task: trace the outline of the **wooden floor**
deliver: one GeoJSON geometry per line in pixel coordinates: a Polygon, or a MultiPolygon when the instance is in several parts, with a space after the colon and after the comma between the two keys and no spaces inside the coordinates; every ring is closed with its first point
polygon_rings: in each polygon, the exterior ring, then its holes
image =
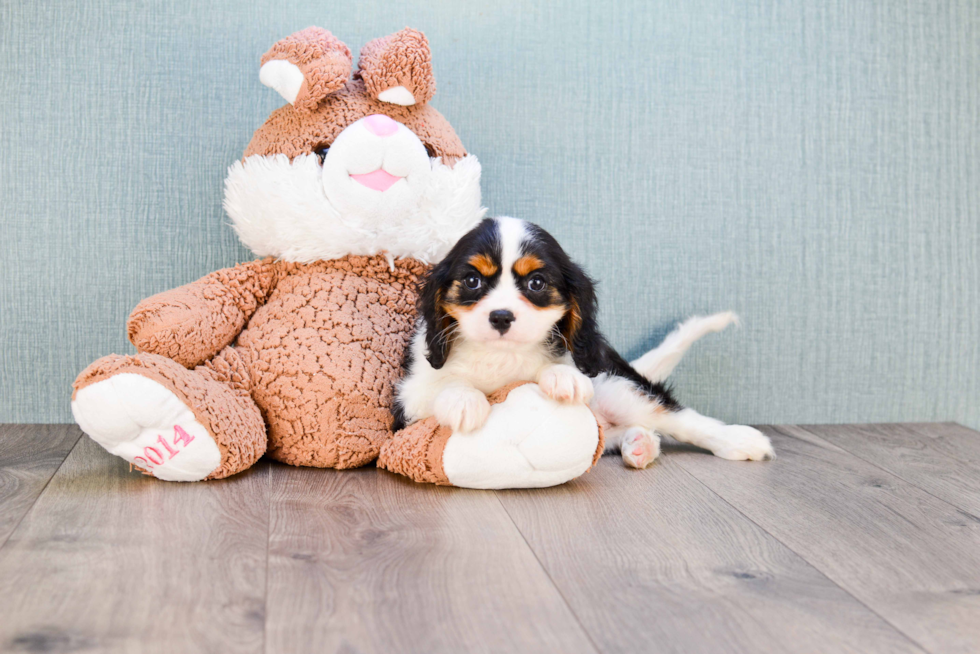
{"type": "Polygon", "coordinates": [[[980,434],[955,424],[769,427],[779,458],[771,463],[732,463],[692,450],[667,447],[660,461],[647,471],[625,470],[617,457],[605,457],[594,471],[563,487],[530,491],[482,492],[417,485],[375,468],[343,472],[296,468],[265,462],[229,480],[191,484],[164,483],[132,472],[71,426],[0,426],[0,651],[7,652],[677,652],[980,652],[980,434]]]}

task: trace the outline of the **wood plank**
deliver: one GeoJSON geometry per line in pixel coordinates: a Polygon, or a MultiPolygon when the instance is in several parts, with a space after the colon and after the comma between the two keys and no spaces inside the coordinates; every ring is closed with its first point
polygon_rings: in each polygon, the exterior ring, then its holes
{"type": "Polygon", "coordinates": [[[2,547],[66,457],[81,435],[80,429],[73,425],[0,425],[0,547],[2,547]]]}
{"type": "Polygon", "coordinates": [[[268,467],[264,464],[228,480],[183,484],[163,482],[129,471],[127,463],[107,453],[88,438],[81,439],[0,552],[0,651],[201,652],[258,652],[262,650],[268,510],[268,467]]]}
{"type": "Polygon", "coordinates": [[[976,653],[980,647],[980,522],[977,518],[864,461],[806,429],[795,427],[764,428],[773,439],[779,458],[770,464],[735,463],[691,453],[677,455],[677,462],[706,485],[928,651],[976,653]]]}
{"type": "Polygon", "coordinates": [[[980,520],[980,433],[955,423],[907,423],[899,424],[838,425],[806,426],[807,430],[847,451],[968,512],[980,520]]]}
{"type": "Polygon", "coordinates": [[[618,457],[606,457],[587,476],[553,489],[498,493],[501,501],[601,652],[858,652],[921,652],[910,641],[675,464],[675,453],[668,447],[661,461],[644,471],[626,469],[618,457]]]}
{"type": "Polygon", "coordinates": [[[482,652],[512,651],[595,652],[589,640],[492,493],[416,484],[395,475],[371,468],[343,471],[273,467],[267,633],[267,652],[355,651],[360,652],[482,652]]]}

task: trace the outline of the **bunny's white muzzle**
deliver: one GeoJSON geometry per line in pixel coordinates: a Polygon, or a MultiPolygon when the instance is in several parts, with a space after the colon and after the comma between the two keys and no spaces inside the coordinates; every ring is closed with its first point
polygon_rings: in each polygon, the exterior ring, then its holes
{"type": "Polygon", "coordinates": [[[367,215],[382,214],[398,218],[411,213],[413,207],[418,206],[432,172],[432,166],[424,145],[410,129],[386,116],[372,115],[356,121],[341,132],[327,151],[322,170],[323,188],[331,204],[344,215],[367,215]]]}
{"type": "Polygon", "coordinates": [[[289,160],[285,155],[254,155],[231,166],[226,179],[224,205],[242,242],[256,254],[304,263],[349,255],[374,255],[385,251],[391,258],[410,257],[429,262],[440,260],[454,243],[480,221],[485,212],[480,203],[480,163],[470,154],[449,167],[428,155],[425,146],[410,129],[385,116],[376,115],[363,118],[346,127],[334,140],[322,161],[313,153],[289,160]]]}

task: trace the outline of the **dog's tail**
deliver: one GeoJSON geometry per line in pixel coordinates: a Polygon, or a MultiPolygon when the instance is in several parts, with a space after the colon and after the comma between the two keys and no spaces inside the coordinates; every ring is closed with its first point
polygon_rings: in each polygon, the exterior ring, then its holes
{"type": "Polygon", "coordinates": [[[631,366],[638,372],[653,383],[663,382],[674,369],[693,343],[709,333],[720,332],[733,323],[738,325],[738,317],[731,311],[714,314],[706,317],[696,316],[687,319],[668,334],[660,345],[632,362],[631,366]]]}

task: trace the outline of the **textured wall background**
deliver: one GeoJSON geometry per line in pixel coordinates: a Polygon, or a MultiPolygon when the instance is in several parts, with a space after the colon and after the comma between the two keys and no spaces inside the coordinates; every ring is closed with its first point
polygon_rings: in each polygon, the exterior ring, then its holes
{"type": "Polygon", "coordinates": [[[536,8],[522,1],[395,3],[371,0],[354,3],[195,1],[122,3],[0,0],[0,329],[0,421],[69,421],[69,384],[79,370],[101,354],[133,351],[125,336],[125,318],[139,299],[247,258],[220,209],[224,173],[280,98],[258,82],[258,57],[279,38],[313,23],[328,28],[356,50],[368,40],[409,25],[426,31],[433,48],[439,91],[434,102],[483,162],[485,202],[492,212],[527,216],[551,230],[602,282],[603,321],[611,340],[632,356],[657,343],[673,322],[692,313],[735,308],[745,327],[702,342],[674,376],[682,400],[726,420],[757,423],[951,419],[980,426],[980,3],[964,1],[722,0],[542,3],[536,8]]]}

